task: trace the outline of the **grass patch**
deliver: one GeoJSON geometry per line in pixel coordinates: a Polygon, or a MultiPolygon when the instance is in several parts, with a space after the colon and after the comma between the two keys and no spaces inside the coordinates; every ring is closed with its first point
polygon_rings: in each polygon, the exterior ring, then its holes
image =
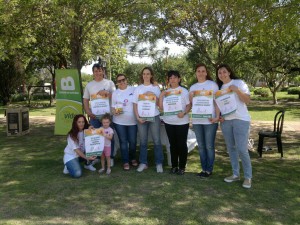
{"type": "Polygon", "coordinates": [[[253,101],[248,105],[248,109],[252,120],[263,121],[273,121],[275,115],[277,111],[281,110],[285,110],[285,121],[300,121],[300,109],[299,111],[300,105],[300,101],[292,102],[288,102],[282,101],[277,105],[273,105],[269,102],[263,102],[253,101]]]}
{"type": "MultiPolygon", "coordinates": [[[[284,151],[285,160],[281,160],[279,153],[271,152],[263,154],[263,158],[259,159],[257,153],[251,153],[253,168],[253,189],[247,190],[241,187],[242,181],[230,184],[223,182],[223,178],[231,173],[231,167],[222,136],[219,130],[216,143],[217,152],[214,173],[212,177],[203,181],[194,175],[200,170],[198,153],[195,149],[188,157],[187,173],[183,176],[169,175],[167,171],[168,167],[165,164],[165,173],[159,175],[155,171],[152,146],[149,151],[150,168],[141,174],[133,170],[126,172],[122,170],[120,156],[117,154],[116,163],[110,176],[102,175],[85,170],[82,178],[74,179],[62,174],[63,166],[62,157],[67,137],[53,135],[54,129],[53,124],[32,124],[30,134],[19,137],[6,137],[4,127],[1,123],[0,128],[0,203],[0,224],[151,224],[266,224],[299,224],[300,213],[299,208],[300,171],[299,162],[300,141],[299,134],[295,132],[285,132],[284,151]]],[[[256,130],[251,131],[257,135],[256,130]]]]}

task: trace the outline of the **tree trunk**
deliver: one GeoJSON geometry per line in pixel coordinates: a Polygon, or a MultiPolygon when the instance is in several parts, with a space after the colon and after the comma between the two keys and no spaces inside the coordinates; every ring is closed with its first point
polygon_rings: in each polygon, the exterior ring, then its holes
{"type": "Polygon", "coordinates": [[[276,91],[272,91],[273,104],[275,105],[278,104],[276,93],[276,91]]]}

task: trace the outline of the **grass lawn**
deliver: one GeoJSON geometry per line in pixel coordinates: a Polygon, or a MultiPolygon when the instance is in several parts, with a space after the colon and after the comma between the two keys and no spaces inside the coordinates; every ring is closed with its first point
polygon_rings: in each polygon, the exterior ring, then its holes
{"type": "MultiPolygon", "coordinates": [[[[115,165],[110,176],[102,175],[85,170],[82,178],[74,179],[62,174],[63,166],[62,157],[67,137],[53,135],[54,125],[50,123],[31,123],[31,132],[27,135],[19,137],[6,137],[4,123],[2,118],[0,125],[0,224],[127,224],[228,224],[299,224],[300,212],[300,175],[300,159],[299,155],[300,147],[300,134],[292,130],[284,130],[284,160],[280,159],[280,155],[276,150],[264,154],[261,160],[256,153],[251,153],[253,169],[253,187],[248,190],[241,187],[242,181],[230,184],[223,182],[225,176],[231,175],[231,167],[222,136],[218,130],[216,145],[217,152],[213,177],[206,180],[200,179],[194,175],[200,171],[199,160],[197,149],[190,153],[188,157],[187,173],[183,176],[173,175],[168,174],[169,167],[165,165],[165,174],[156,174],[153,162],[153,149],[151,145],[149,152],[150,168],[141,174],[133,170],[126,172],[122,170],[120,157],[118,152],[115,165]]],[[[257,145],[257,132],[259,125],[253,127],[252,132],[257,145]]],[[[299,112],[295,109],[295,115],[299,117],[299,112]]]]}

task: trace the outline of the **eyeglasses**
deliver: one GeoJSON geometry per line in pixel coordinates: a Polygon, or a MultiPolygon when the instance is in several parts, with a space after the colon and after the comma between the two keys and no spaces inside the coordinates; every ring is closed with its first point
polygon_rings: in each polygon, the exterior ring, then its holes
{"type": "Polygon", "coordinates": [[[117,83],[125,82],[126,80],[126,78],[122,78],[124,79],[117,80],[117,83]]]}

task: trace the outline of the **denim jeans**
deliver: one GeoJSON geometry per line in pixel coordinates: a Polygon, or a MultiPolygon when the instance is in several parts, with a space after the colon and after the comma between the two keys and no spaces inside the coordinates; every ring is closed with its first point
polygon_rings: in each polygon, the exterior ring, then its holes
{"type": "Polygon", "coordinates": [[[170,148],[171,158],[172,168],[177,168],[179,165],[179,168],[185,170],[187,159],[188,152],[187,141],[188,132],[189,128],[189,124],[180,125],[176,125],[166,124],[165,122],[165,127],[168,138],[170,144],[170,148]]]}
{"type": "MultiPolygon", "coordinates": [[[[95,128],[100,128],[102,126],[102,122],[101,124],[100,119],[90,119],[90,121],[89,121],[91,126],[93,126],[95,128]]],[[[114,158],[114,138],[112,138],[111,143],[111,158],[114,158]]],[[[114,127],[112,122],[110,126],[113,130],[114,127]]]]}
{"type": "Polygon", "coordinates": [[[136,155],[137,135],[137,125],[122,125],[114,123],[114,126],[118,136],[119,140],[121,153],[123,164],[131,162],[132,160],[136,160],[136,155]]]}
{"type": "Polygon", "coordinates": [[[147,153],[148,137],[148,133],[149,129],[150,131],[154,145],[154,147],[155,161],[156,165],[164,163],[163,162],[163,154],[160,136],[160,128],[161,124],[159,116],[160,115],[156,116],[153,122],[138,123],[138,130],[140,137],[140,155],[139,159],[140,163],[147,164],[148,164],[147,159],[147,153]]]}
{"type": "Polygon", "coordinates": [[[247,145],[248,145],[248,141],[249,133],[250,122],[236,119],[233,120],[225,120],[221,125],[222,132],[225,140],[230,159],[233,172],[233,175],[240,176],[239,157],[241,158],[244,174],[245,179],[252,179],[252,167],[247,145]]]}
{"type": "Polygon", "coordinates": [[[66,166],[68,170],[70,175],[74,178],[78,178],[81,177],[82,173],[82,169],[79,161],[79,158],[75,158],[71,160],[66,163],[65,166],[66,166]]]}
{"type": "Polygon", "coordinates": [[[215,156],[215,141],[216,133],[218,126],[217,122],[213,124],[193,124],[193,128],[195,133],[198,145],[198,147],[200,159],[202,170],[203,171],[207,172],[212,173],[214,164],[215,156]]]}

